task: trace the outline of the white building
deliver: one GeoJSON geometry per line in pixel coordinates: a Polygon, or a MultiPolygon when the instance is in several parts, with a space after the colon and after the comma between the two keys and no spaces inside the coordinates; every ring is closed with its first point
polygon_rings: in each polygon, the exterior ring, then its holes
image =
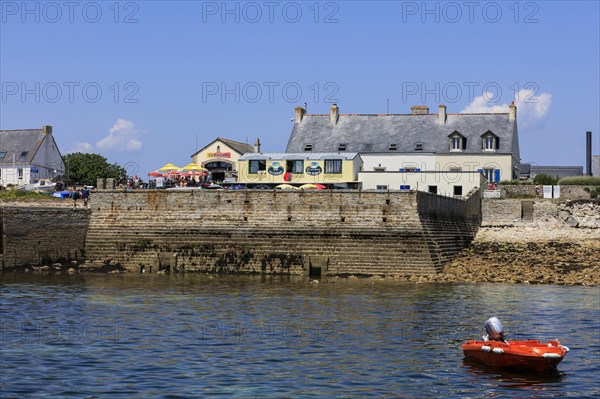
{"type": "Polygon", "coordinates": [[[481,184],[476,174],[482,174],[488,182],[518,179],[520,160],[517,123],[517,108],[512,103],[506,113],[447,114],[445,105],[440,105],[437,114],[430,114],[427,106],[413,106],[410,114],[340,114],[338,106],[333,104],[329,114],[306,114],[302,107],[296,108],[295,121],[286,151],[290,153],[307,152],[358,152],[364,162],[362,172],[358,175],[364,189],[388,188],[397,190],[402,186],[410,185],[412,190],[419,181],[418,190],[431,191],[437,186],[440,194],[444,192],[469,192],[473,186],[481,184]],[[410,173],[421,173],[417,178],[410,173]],[[464,185],[459,182],[466,178],[464,185]]]}
{"type": "Polygon", "coordinates": [[[0,130],[0,185],[4,186],[13,185],[20,186],[39,182],[40,180],[49,179],[64,174],[65,168],[60,152],[52,134],[52,126],[45,126],[40,129],[12,130],[0,130]]]}

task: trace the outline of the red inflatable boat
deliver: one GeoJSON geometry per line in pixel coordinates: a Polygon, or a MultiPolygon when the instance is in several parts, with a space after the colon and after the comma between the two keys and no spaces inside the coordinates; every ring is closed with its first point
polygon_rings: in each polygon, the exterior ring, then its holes
{"type": "Polygon", "coordinates": [[[568,347],[561,345],[557,340],[552,340],[547,343],[542,343],[537,340],[498,342],[500,341],[480,341],[470,340],[461,346],[464,354],[467,359],[471,359],[489,366],[542,372],[550,370],[555,370],[557,365],[562,361],[569,349],[568,347]]]}

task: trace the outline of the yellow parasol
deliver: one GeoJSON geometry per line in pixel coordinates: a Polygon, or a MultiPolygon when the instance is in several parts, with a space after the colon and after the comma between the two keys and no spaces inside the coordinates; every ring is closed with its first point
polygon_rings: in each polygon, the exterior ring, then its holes
{"type": "Polygon", "coordinates": [[[322,190],[323,188],[315,184],[312,184],[308,183],[310,184],[305,184],[300,186],[299,188],[303,190],[322,190]]]}
{"type": "Polygon", "coordinates": [[[299,190],[299,188],[295,186],[288,184],[281,184],[277,186],[274,188],[279,189],[286,189],[295,190],[299,190]]]}
{"type": "Polygon", "coordinates": [[[190,163],[181,169],[181,170],[188,171],[207,171],[207,169],[194,163],[190,163]]]}
{"type": "Polygon", "coordinates": [[[179,167],[174,165],[170,163],[169,163],[157,170],[160,171],[166,172],[169,171],[176,171],[180,169],[179,167]]]}

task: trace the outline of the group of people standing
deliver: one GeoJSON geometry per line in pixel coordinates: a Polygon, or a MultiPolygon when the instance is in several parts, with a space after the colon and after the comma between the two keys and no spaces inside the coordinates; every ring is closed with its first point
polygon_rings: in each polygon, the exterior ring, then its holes
{"type": "Polygon", "coordinates": [[[80,189],[72,191],[70,195],[70,197],[73,201],[73,207],[76,208],[77,206],[77,202],[78,198],[83,200],[83,205],[84,207],[88,207],[88,203],[90,195],[90,191],[86,186],[84,189],[80,189]]]}

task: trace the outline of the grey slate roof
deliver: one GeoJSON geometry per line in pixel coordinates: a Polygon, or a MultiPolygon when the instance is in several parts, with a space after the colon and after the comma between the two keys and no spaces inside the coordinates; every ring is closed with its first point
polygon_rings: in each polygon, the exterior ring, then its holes
{"type": "Polygon", "coordinates": [[[332,160],[351,160],[360,155],[357,153],[346,153],[342,152],[332,153],[320,153],[302,152],[300,153],[249,153],[240,157],[240,160],[263,160],[267,159],[272,160],[325,160],[323,159],[332,160]]]}
{"type": "Polygon", "coordinates": [[[513,142],[517,137],[516,123],[509,120],[509,113],[482,113],[478,114],[447,114],[446,124],[438,123],[438,114],[394,114],[390,115],[340,114],[336,125],[331,123],[329,114],[305,114],[301,122],[295,123],[285,152],[304,152],[305,144],[312,144],[312,152],[329,152],[338,151],[340,144],[346,144],[345,151],[365,153],[450,153],[449,135],[457,131],[468,140],[466,149],[460,153],[482,153],[482,135],[489,130],[499,138],[499,148],[496,153],[512,153],[518,158],[518,142],[513,142]],[[422,150],[415,150],[416,143],[423,143],[422,150]],[[390,144],[397,144],[397,151],[389,150],[390,144]]]}
{"type": "Polygon", "coordinates": [[[0,153],[6,152],[5,158],[0,159],[1,163],[13,162],[13,158],[18,163],[31,163],[45,136],[42,129],[27,129],[25,130],[0,130],[0,153]],[[25,151],[27,152],[26,156],[21,157],[21,154],[25,151]]]}
{"type": "Polygon", "coordinates": [[[220,140],[225,143],[236,151],[241,154],[249,153],[250,152],[254,152],[254,146],[249,144],[243,143],[228,139],[225,139],[221,138],[220,140]]]}
{"type": "Polygon", "coordinates": [[[220,138],[222,137],[218,137],[209,143],[199,150],[195,152],[192,156],[193,156],[201,152],[212,144],[217,141],[221,141],[240,154],[246,154],[244,153],[254,152],[254,146],[249,144],[243,143],[228,139],[220,138]]]}

